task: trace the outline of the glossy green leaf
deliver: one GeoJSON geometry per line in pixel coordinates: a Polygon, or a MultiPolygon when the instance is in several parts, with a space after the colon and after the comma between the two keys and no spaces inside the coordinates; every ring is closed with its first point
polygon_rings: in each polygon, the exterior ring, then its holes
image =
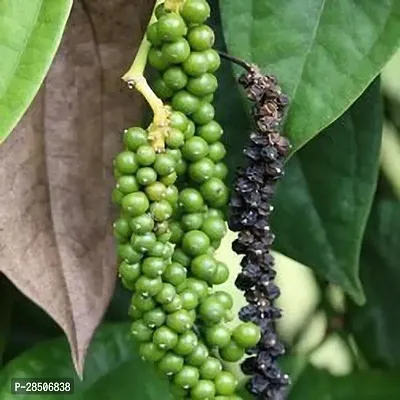
{"type": "Polygon", "coordinates": [[[72,4],[72,0],[1,0],[0,5],[0,130],[0,143],[5,140],[17,123],[35,96],[46,74],[60,42],[72,4]]]}
{"type": "MultiPolygon", "coordinates": [[[[127,399],[156,400],[160,399],[171,400],[166,380],[158,376],[151,365],[142,361],[138,354],[136,347],[128,337],[129,325],[125,324],[107,325],[100,329],[90,346],[86,362],[82,382],[76,375],[69,353],[68,343],[64,338],[51,341],[38,345],[12,361],[0,373],[0,399],[5,400],[11,400],[15,398],[10,391],[12,378],[74,378],[74,395],[46,395],[47,400],[72,400],[127,399]]],[[[21,400],[40,400],[44,396],[30,394],[17,396],[21,400]]]]}
{"type": "Polygon", "coordinates": [[[366,306],[360,307],[352,306],[347,317],[347,326],[354,333],[356,341],[368,363],[374,366],[395,367],[400,367],[400,316],[398,309],[400,278],[400,205],[398,201],[388,200],[380,200],[374,206],[367,227],[361,259],[361,277],[367,300],[366,306]]]}
{"type": "Polygon", "coordinates": [[[396,0],[382,0],[378,1],[364,0],[247,0],[220,0],[225,37],[231,53],[259,65],[263,71],[275,74],[291,101],[286,123],[286,130],[296,150],[302,146],[341,115],[360,95],[379,72],[400,44],[400,2],[396,0]]]}
{"type": "Polygon", "coordinates": [[[330,375],[327,371],[318,370],[310,366],[302,375],[292,389],[289,396],[289,400],[354,400],[358,399],[367,400],[398,400],[400,397],[400,386],[398,383],[400,376],[400,372],[392,372],[364,371],[341,377],[337,377],[330,375]]]}
{"type": "Polygon", "coordinates": [[[287,165],[286,175],[279,185],[275,201],[275,210],[273,214],[273,228],[277,238],[275,248],[282,253],[310,267],[322,277],[341,286],[357,303],[363,303],[364,297],[359,278],[359,258],[362,240],[376,185],[382,124],[382,111],[379,88],[379,82],[377,79],[356,103],[338,120],[291,158],[287,165]]]}

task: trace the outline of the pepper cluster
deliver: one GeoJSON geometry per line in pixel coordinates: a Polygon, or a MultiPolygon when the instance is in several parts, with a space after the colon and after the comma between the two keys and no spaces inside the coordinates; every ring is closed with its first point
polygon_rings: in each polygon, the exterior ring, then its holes
{"type": "Polygon", "coordinates": [[[223,161],[226,151],[221,141],[223,130],[216,120],[212,99],[218,83],[214,75],[220,64],[219,54],[212,49],[215,33],[204,23],[211,12],[206,0],[186,0],[179,9],[171,10],[160,4],[156,11],[157,20],[148,27],[147,37],[151,45],[147,61],[158,73],[152,89],[164,102],[167,120],[158,127],[154,122],[147,130],[137,127],[125,130],[123,141],[125,149],[115,158],[115,176],[118,181],[113,193],[114,202],[120,206],[121,213],[113,227],[118,243],[119,273],[124,285],[133,292],[130,314],[134,321],[131,327],[132,336],[139,344],[139,351],[144,360],[152,362],[169,377],[175,398],[236,400],[236,378],[224,368],[222,362],[238,362],[246,352],[260,341],[261,329],[252,322],[243,322],[231,330],[226,323],[230,319],[233,302],[232,297],[224,291],[214,291],[213,287],[227,281],[229,274],[228,265],[215,259],[214,254],[226,232],[226,223],[223,211],[227,204],[230,192],[224,182],[228,171],[223,161]]]}
{"type": "Polygon", "coordinates": [[[241,262],[242,269],[235,282],[237,287],[244,292],[248,304],[240,310],[239,317],[242,321],[255,323],[261,328],[262,336],[257,346],[248,351],[251,356],[242,363],[242,371],[251,377],[247,385],[248,390],[259,399],[277,400],[284,398],[289,379],[287,375],[281,372],[277,363],[277,358],[284,353],[284,348],[277,338],[273,322],[281,316],[281,310],[273,304],[280,292],[274,281],[276,273],[274,267],[274,259],[270,252],[274,237],[270,227],[270,215],[273,209],[271,203],[278,179],[283,176],[284,161],[290,147],[289,143],[279,132],[288,100],[279,87],[275,77],[262,75],[255,67],[249,67],[248,71],[240,77],[239,82],[243,87],[249,100],[253,103],[252,112],[255,128],[250,137],[250,144],[243,150],[248,162],[246,166],[238,169],[230,204],[231,214],[229,223],[230,229],[239,233],[232,246],[235,252],[244,256],[241,262]]]}

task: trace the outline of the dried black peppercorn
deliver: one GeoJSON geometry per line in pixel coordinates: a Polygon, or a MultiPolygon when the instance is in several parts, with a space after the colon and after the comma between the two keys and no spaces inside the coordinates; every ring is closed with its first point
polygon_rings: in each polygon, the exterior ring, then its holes
{"type": "Polygon", "coordinates": [[[229,225],[231,230],[239,232],[238,237],[233,243],[232,247],[235,252],[244,256],[241,263],[242,269],[237,278],[235,284],[239,289],[244,291],[248,304],[239,311],[239,318],[243,321],[250,321],[259,325],[262,331],[262,337],[257,346],[247,352],[252,356],[242,363],[242,371],[251,377],[247,385],[248,390],[258,399],[269,400],[283,400],[286,396],[289,377],[281,371],[277,363],[277,358],[285,352],[284,346],[279,342],[275,330],[274,322],[281,317],[281,310],[274,305],[274,301],[280,296],[280,290],[274,282],[276,273],[274,269],[274,260],[270,252],[275,237],[271,231],[269,218],[273,209],[271,201],[275,192],[276,183],[284,174],[284,162],[290,147],[289,141],[280,134],[281,125],[288,99],[282,92],[275,77],[263,74],[254,66],[249,65],[230,56],[221,54],[232,61],[237,62],[246,68],[246,72],[239,78],[239,82],[243,87],[248,98],[252,103],[252,114],[255,129],[250,135],[250,142],[243,152],[247,160],[247,166],[238,169],[230,205],[229,225]]]}

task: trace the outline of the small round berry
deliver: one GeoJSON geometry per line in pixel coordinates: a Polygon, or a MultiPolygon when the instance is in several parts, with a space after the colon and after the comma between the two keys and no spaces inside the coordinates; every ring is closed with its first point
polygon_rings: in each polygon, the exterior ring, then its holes
{"type": "Polygon", "coordinates": [[[176,295],[176,291],[174,286],[169,283],[163,283],[161,289],[158,293],[156,297],[156,301],[161,304],[168,304],[172,302],[176,295]]]}
{"type": "Polygon", "coordinates": [[[211,280],[211,283],[215,285],[219,285],[224,283],[228,280],[229,276],[229,271],[228,267],[225,263],[219,262],[217,262],[217,268],[215,273],[211,280]]]}
{"type": "Polygon", "coordinates": [[[161,201],[165,196],[166,191],[166,187],[163,183],[159,182],[155,182],[149,185],[144,189],[147,196],[150,201],[161,201]]]}
{"type": "Polygon", "coordinates": [[[187,363],[190,365],[198,367],[202,365],[207,358],[209,354],[207,347],[202,343],[198,343],[198,344],[194,349],[192,353],[186,358],[187,363]]]}
{"type": "Polygon", "coordinates": [[[222,371],[222,365],[220,361],[217,358],[213,357],[208,357],[202,365],[199,370],[201,378],[206,379],[215,379],[215,377],[218,373],[222,371]]]}
{"type": "Polygon", "coordinates": [[[206,253],[210,245],[210,241],[207,235],[200,231],[196,230],[185,233],[182,240],[182,248],[185,253],[191,256],[195,256],[200,255],[206,253]]]}
{"type": "Polygon", "coordinates": [[[143,314],[142,311],[138,310],[136,307],[131,304],[129,307],[128,314],[133,320],[137,320],[141,318],[143,314]]]}
{"type": "Polygon", "coordinates": [[[181,112],[187,115],[190,115],[196,111],[200,105],[200,100],[194,95],[185,90],[179,90],[173,97],[171,102],[173,109],[181,112]]]}
{"type": "Polygon", "coordinates": [[[203,222],[203,217],[204,219],[203,213],[199,212],[197,213],[193,213],[187,214],[182,216],[181,221],[181,226],[183,230],[184,231],[199,230],[203,222]]]}
{"type": "MultiPolygon", "coordinates": [[[[174,171],[167,175],[163,176],[160,180],[160,182],[167,186],[171,186],[172,185],[176,182],[177,178],[177,173],[176,175],[175,169],[174,171]]],[[[168,156],[172,158],[171,154],[170,156],[169,154],[168,156]]]]}
{"type": "Polygon", "coordinates": [[[213,73],[217,71],[221,64],[221,60],[219,55],[214,49],[210,49],[203,52],[206,56],[208,61],[209,66],[208,71],[209,73],[213,73]]]}
{"type": "Polygon", "coordinates": [[[202,301],[206,299],[208,295],[209,289],[208,285],[205,281],[194,278],[188,278],[186,282],[187,284],[187,288],[195,293],[198,297],[200,301],[202,301]]]}
{"type": "Polygon", "coordinates": [[[206,55],[202,52],[192,52],[186,60],[182,65],[183,69],[186,74],[190,76],[197,77],[208,72],[209,66],[208,60],[206,55]]]}
{"type": "Polygon", "coordinates": [[[211,327],[207,328],[206,333],[206,337],[207,343],[211,346],[215,346],[221,348],[222,348],[228,345],[231,339],[231,334],[230,330],[226,327],[222,325],[216,325],[211,327]]]}
{"type": "Polygon", "coordinates": [[[212,207],[221,207],[225,205],[228,201],[229,193],[228,189],[224,183],[219,179],[213,177],[206,182],[201,185],[200,191],[207,203],[212,207]]]}
{"type": "Polygon", "coordinates": [[[170,155],[166,154],[158,154],[155,161],[154,166],[155,171],[161,176],[165,176],[174,172],[174,170],[176,163],[175,161],[170,155]]]}
{"type": "Polygon", "coordinates": [[[207,2],[208,1],[202,0],[186,0],[183,5],[181,11],[181,15],[188,24],[201,24],[205,22],[209,17],[211,12],[210,7],[207,2]]]}
{"type": "Polygon", "coordinates": [[[197,96],[202,97],[212,94],[217,90],[218,84],[217,78],[213,75],[209,73],[205,73],[197,77],[189,79],[187,86],[187,90],[197,96]]]}
{"type": "Polygon", "coordinates": [[[136,291],[144,296],[154,296],[156,295],[162,290],[163,284],[160,278],[159,277],[155,278],[151,278],[144,275],[143,275],[136,281],[135,285],[135,289],[136,291]]]}
{"type": "Polygon", "coordinates": [[[219,178],[217,179],[225,180],[228,175],[228,168],[226,164],[222,162],[218,162],[215,166],[214,173],[214,177],[219,178]]]}
{"type": "Polygon", "coordinates": [[[160,308],[156,308],[147,312],[143,315],[143,322],[151,329],[160,327],[164,324],[166,319],[166,315],[164,311],[160,308]]]}
{"type": "Polygon", "coordinates": [[[139,349],[139,353],[143,360],[150,362],[156,362],[160,360],[164,357],[165,353],[165,351],[150,341],[149,343],[144,343],[140,345],[139,349]]]}
{"type": "Polygon", "coordinates": [[[207,234],[211,241],[217,240],[221,240],[225,235],[227,233],[227,229],[226,224],[224,220],[218,217],[209,217],[204,219],[204,221],[201,228],[202,231],[207,234]]]}
{"type": "Polygon", "coordinates": [[[186,25],[182,18],[177,14],[173,13],[169,13],[164,15],[159,19],[157,23],[158,37],[163,41],[168,41],[172,42],[177,40],[186,34],[187,30],[186,25]]]}
{"type": "MultiPolygon", "coordinates": [[[[166,68],[170,62],[170,64],[180,64],[186,61],[190,55],[190,46],[188,42],[183,38],[181,38],[176,41],[171,43],[165,43],[162,47],[161,51],[162,59],[167,64],[166,68]]],[[[161,70],[161,68],[155,68],[161,70]]],[[[148,55],[150,56],[150,51],[148,55]]],[[[150,63],[150,57],[149,61],[150,63]]]]}
{"type": "Polygon", "coordinates": [[[137,182],[141,185],[146,186],[156,182],[157,178],[157,175],[153,168],[149,167],[142,167],[137,171],[136,176],[137,182]]]}
{"type": "Polygon", "coordinates": [[[216,391],[214,383],[210,380],[199,380],[199,381],[196,386],[194,386],[191,390],[191,399],[196,400],[203,400],[214,399],[216,391]]]}
{"type": "Polygon", "coordinates": [[[207,254],[203,254],[194,258],[191,263],[191,271],[196,278],[202,279],[210,283],[217,270],[217,264],[214,258],[207,254]]]}
{"type": "Polygon", "coordinates": [[[202,100],[210,103],[213,102],[214,98],[214,94],[210,94],[205,96],[202,98],[202,100]]]}
{"type": "Polygon", "coordinates": [[[143,320],[139,319],[139,320],[135,321],[131,324],[130,331],[132,336],[136,341],[141,342],[146,342],[150,340],[151,340],[153,333],[152,329],[151,329],[145,324],[143,320]]]}
{"type": "Polygon", "coordinates": [[[185,212],[190,213],[198,212],[202,210],[204,203],[203,199],[200,193],[196,189],[188,188],[182,190],[179,196],[179,205],[183,208],[185,212]]]}
{"type": "Polygon", "coordinates": [[[130,226],[133,232],[134,233],[138,235],[143,235],[146,233],[151,232],[154,228],[154,221],[152,217],[148,214],[144,214],[134,218],[130,221],[130,226]]]}
{"type": "Polygon", "coordinates": [[[124,260],[119,266],[118,271],[120,276],[126,280],[130,282],[134,282],[140,277],[141,273],[140,268],[140,264],[136,263],[137,264],[132,264],[128,263],[124,260]]]}
{"type": "Polygon", "coordinates": [[[125,174],[132,174],[136,172],[138,168],[138,163],[137,165],[136,157],[134,153],[130,151],[124,151],[120,153],[119,153],[116,158],[114,164],[115,162],[115,166],[120,173],[125,174]]]}
{"type": "MultiPolygon", "coordinates": [[[[147,277],[152,278],[156,278],[162,275],[166,267],[165,263],[166,264],[164,259],[157,257],[148,257],[143,260],[142,265],[142,271],[147,277]]],[[[154,236],[154,238],[154,243],[156,240],[154,236]]]]}
{"type": "Polygon", "coordinates": [[[189,289],[185,289],[179,294],[180,300],[181,298],[182,307],[186,310],[193,310],[198,306],[199,302],[199,301],[198,297],[196,293],[189,289]]]}
{"type": "Polygon", "coordinates": [[[148,26],[146,33],[147,40],[155,47],[156,47],[160,46],[162,42],[160,39],[158,32],[158,26],[157,22],[155,23],[153,23],[148,26]]]}
{"type": "Polygon", "coordinates": [[[193,322],[190,315],[187,310],[183,309],[182,309],[168,315],[166,323],[167,323],[167,326],[175,332],[179,333],[183,333],[190,329],[192,327],[193,323],[193,322]]]}
{"type": "Polygon", "coordinates": [[[168,352],[160,361],[158,364],[158,368],[159,368],[161,372],[165,373],[167,375],[172,375],[177,373],[182,369],[184,364],[184,360],[183,357],[177,355],[172,352],[168,352]]]}
{"type": "Polygon", "coordinates": [[[174,331],[164,325],[156,330],[155,331],[153,335],[153,343],[157,345],[160,348],[164,350],[172,349],[177,344],[178,340],[178,336],[174,331]]]}
{"type": "Polygon", "coordinates": [[[157,241],[153,247],[149,252],[149,256],[154,257],[160,257],[166,260],[168,260],[172,254],[173,250],[174,249],[167,245],[169,244],[165,244],[159,241],[157,241]]]}
{"type": "Polygon", "coordinates": [[[176,149],[180,147],[184,144],[185,138],[184,133],[179,130],[175,129],[172,128],[169,133],[165,141],[168,147],[173,148],[171,149],[176,149]]]}
{"type": "Polygon", "coordinates": [[[199,312],[202,319],[207,323],[215,324],[221,321],[225,315],[226,311],[222,305],[215,297],[211,296],[202,302],[199,308],[199,312]]]}
{"type": "Polygon", "coordinates": [[[221,395],[226,395],[224,396],[232,395],[235,393],[237,382],[233,374],[229,372],[225,371],[221,371],[214,379],[215,389],[216,387],[216,392],[221,395]]]}
{"type": "Polygon", "coordinates": [[[165,81],[161,78],[156,78],[158,79],[155,79],[152,86],[155,93],[159,98],[163,100],[167,100],[171,98],[174,94],[174,91],[166,85],[165,81]]]}
{"type": "Polygon", "coordinates": [[[152,203],[150,207],[150,212],[155,221],[161,222],[164,221],[168,220],[171,216],[173,211],[172,207],[169,202],[165,200],[160,200],[162,201],[152,203]]]}
{"type": "Polygon", "coordinates": [[[125,131],[123,135],[123,142],[126,147],[131,151],[136,151],[140,146],[145,145],[146,145],[148,141],[147,137],[147,133],[144,129],[136,127],[132,128],[130,128],[125,131]]]}
{"type": "Polygon", "coordinates": [[[241,348],[247,349],[253,347],[257,345],[261,338],[261,332],[260,327],[251,322],[242,322],[235,328],[232,334],[233,339],[241,348]]]}
{"type": "MultiPolygon", "coordinates": [[[[162,71],[166,69],[169,65],[169,63],[164,55],[164,52],[161,50],[156,48],[152,48],[149,50],[148,57],[148,61],[149,65],[150,65],[157,70],[162,71]]],[[[188,42],[187,45],[189,46],[188,42]]]]}
{"type": "Polygon", "coordinates": [[[171,243],[176,244],[180,243],[183,236],[184,232],[182,228],[180,223],[178,221],[174,221],[169,223],[169,227],[171,231],[171,237],[170,239],[171,243]]]}
{"type": "Polygon", "coordinates": [[[132,235],[131,241],[132,247],[133,247],[135,251],[142,252],[142,253],[150,251],[154,246],[157,240],[155,234],[152,232],[148,232],[143,235],[132,235]]]}
{"type": "Polygon", "coordinates": [[[119,257],[123,260],[130,263],[134,264],[138,262],[142,259],[143,255],[142,253],[136,252],[133,248],[129,243],[124,243],[126,244],[119,244],[117,248],[117,252],[119,257]]]}
{"type": "Polygon", "coordinates": [[[168,313],[172,313],[181,309],[182,309],[182,305],[180,299],[181,298],[177,295],[176,295],[171,302],[163,305],[163,309],[168,313]]]}
{"type": "Polygon", "coordinates": [[[193,137],[195,133],[196,128],[194,122],[190,120],[189,121],[187,128],[184,133],[185,137],[186,141],[187,140],[193,137]]]}
{"type": "Polygon", "coordinates": [[[205,157],[190,164],[188,172],[191,179],[197,183],[202,183],[214,176],[215,165],[209,158],[205,157]]]}
{"type": "Polygon", "coordinates": [[[155,10],[155,15],[158,21],[161,17],[168,14],[168,12],[165,7],[165,5],[166,4],[162,3],[158,5],[155,10]]]}
{"type": "Polygon", "coordinates": [[[223,130],[221,126],[215,121],[210,121],[210,122],[200,127],[199,127],[197,132],[199,136],[203,138],[208,144],[212,144],[219,141],[221,137],[223,134],[223,130]]]}
{"type": "Polygon", "coordinates": [[[121,204],[123,210],[130,216],[135,217],[142,215],[147,211],[150,205],[147,196],[142,192],[136,192],[127,195],[122,199],[121,204]]]}
{"type": "Polygon", "coordinates": [[[112,200],[113,204],[115,204],[120,205],[122,200],[124,196],[124,193],[123,193],[119,190],[116,188],[114,188],[112,192],[112,200]]]}
{"type": "Polygon", "coordinates": [[[182,154],[185,159],[192,162],[197,161],[207,156],[209,149],[207,144],[205,140],[200,137],[195,136],[189,139],[185,144],[182,149],[182,154]]]}
{"type": "Polygon", "coordinates": [[[233,306],[233,300],[232,296],[228,293],[224,291],[218,291],[213,294],[217,299],[223,306],[226,310],[230,310],[233,306]]]}
{"type": "Polygon", "coordinates": [[[189,43],[192,49],[196,51],[202,51],[210,49],[214,44],[215,40],[215,36],[213,30],[209,26],[205,25],[199,25],[201,26],[196,26],[190,29],[187,35],[189,43]]]}
{"type": "Polygon", "coordinates": [[[231,340],[228,345],[223,348],[222,347],[219,351],[220,355],[223,360],[229,362],[236,362],[243,358],[244,354],[244,349],[238,345],[232,340],[231,340]]]}
{"type": "Polygon", "coordinates": [[[135,294],[132,298],[131,302],[133,307],[143,313],[151,310],[155,308],[155,304],[154,300],[150,297],[144,297],[139,293],[135,293],[135,294]]]}
{"type": "Polygon", "coordinates": [[[172,261],[176,262],[181,264],[182,266],[187,267],[190,265],[191,259],[189,256],[184,253],[182,249],[178,248],[177,247],[174,251],[172,258],[172,261]]]}
{"type": "Polygon", "coordinates": [[[188,331],[179,336],[179,337],[177,345],[175,346],[173,350],[176,354],[184,356],[186,356],[192,353],[195,348],[198,344],[198,339],[196,335],[193,331],[188,331]]]}
{"type": "Polygon", "coordinates": [[[215,142],[209,146],[209,158],[216,163],[220,161],[224,158],[226,154],[226,150],[224,145],[220,142],[215,142]]]}
{"type": "Polygon", "coordinates": [[[114,222],[113,227],[113,229],[114,233],[120,236],[128,238],[131,236],[132,232],[128,220],[124,218],[119,218],[114,222]]]}
{"type": "Polygon", "coordinates": [[[163,280],[175,286],[177,286],[181,284],[185,281],[187,274],[187,270],[180,264],[176,262],[173,262],[167,266],[163,274],[163,280]]]}
{"type": "Polygon", "coordinates": [[[156,154],[152,146],[148,145],[141,145],[137,150],[136,155],[137,161],[140,165],[145,166],[149,166],[153,164],[156,158],[156,154]]]}
{"type": "Polygon", "coordinates": [[[175,91],[177,91],[183,89],[186,85],[188,81],[188,80],[187,76],[179,66],[172,66],[165,71],[163,75],[163,79],[167,86],[171,89],[175,91]]]}
{"type": "Polygon", "coordinates": [[[117,179],[117,189],[124,194],[128,194],[136,192],[139,190],[139,183],[135,177],[131,175],[124,175],[117,179]]]}
{"type": "Polygon", "coordinates": [[[190,388],[196,385],[199,379],[199,373],[197,368],[191,366],[187,366],[185,365],[174,377],[174,383],[178,386],[183,388],[186,389],[190,388]]]}
{"type": "Polygon", "coordinates": [[[192,118],[195,123],[199,125],[203,125],[208,123],[213,120],[215,116],[215,112],[214,108],[210,103],[206,102],[202,102],[197,110],[192,114],[192,118]]]}
{"type": "Polygon", "coordinates": [[[170,116],[170,124],[171,128],[177,129],[183,132],[187,129],[189,121],[186,116],[182,112],[178,111],[173,111],[170,116]]]}

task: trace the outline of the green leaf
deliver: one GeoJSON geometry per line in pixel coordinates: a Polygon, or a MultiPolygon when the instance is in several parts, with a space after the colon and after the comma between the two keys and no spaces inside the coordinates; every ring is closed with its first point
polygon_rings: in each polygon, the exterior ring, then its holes
{"type": "MultiPolygon", "coordinates": [[[[156,400],[160,399],[171,400],[167,383],[164,379],[158,376],[151,365],[142,361],[138,354],[136,347],[128,337],[129,325],[125,324],[116,324],[102,327],[91,344],[85,366],[83,381],[78,380],[69,355],[68,342],[63,338],[47,342],[33,348],[11,362],[0,373],[0,399],[5,400],[11,400],[15,398],[10,391],[12,378],[75,378],[74,395],[46,395],[47,400],[70,400],[127,399],[156,400]]],[[[21,400],[41,400],[44,396],[26,395],[21,394],[17,397],[21,400]]]]}
{"type": "Polygon", "coordinates": [[[263,71],[275,74],[291,101],[285,128],[296,151],[340,116],[360,95],[376,76],[400,44],[400,2],[396,0],[371,1],[367,0],[267,0],[220,0],[225,37],[231,53],[259,65],[263,71]]]}
{"type": "Polygon", "coordinates": [[[72,4],[72,0],[2,0],[0,4],[0,50],[1,54],[0,65],[0,144],[4,141],[18,122],[33,99],[46,75],[59,44],[72,4]]]}
{"type": "Polygon", "coordinates": [[[310,366],[290,391],[289,400],[329,400],[353,400],[357,399],[368,400],[398,400],[400,397],[400,386],[398,383],[400,376],[400,372],[387,373],[375,371],[364,371],[341,377],[336,377],[325,371],[318,370],[310,366]]]}
{"type": "Polygon", "coordinates": [[[276,237],[276,250],[310,267],[321,276],[341,286],[358,303],[363,303],[364,297],[359,278],[359,258],[362,240],[376,186],[382,125],[382,109],[378,79],[370,87],[356,103],[338,120],[291,158],[287,165],[286,175],[278,187],[272,224],[276,237]]]}
{"type": "Polygon", "coordinates": [[[362,307],[352,306],[347,316],[347,327],[354,333],[356,341],[363,355],[370,365],[383,367],[400,367],[400,315],[398,311],[399,288],[400,282],[400,205],[398,201],[382,200],[374,204],[367,228],[361,256],[361,277],[367,300],[366,306],[362,307]]]}

